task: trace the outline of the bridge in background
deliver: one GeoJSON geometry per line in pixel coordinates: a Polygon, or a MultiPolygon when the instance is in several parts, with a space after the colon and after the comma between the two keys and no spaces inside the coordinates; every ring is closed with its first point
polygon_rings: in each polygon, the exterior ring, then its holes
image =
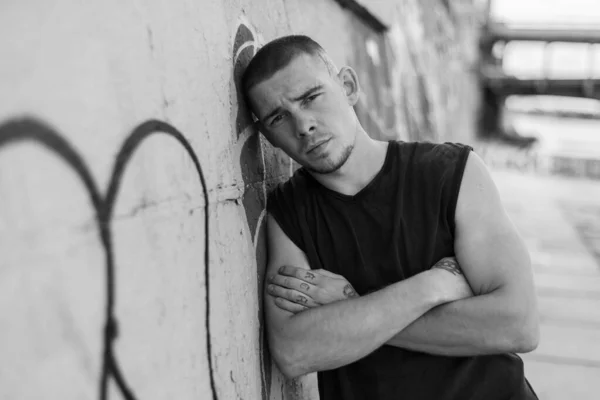
{"type": "Polygon", "coordinates": [[[482,33],[480,48],[481,54],[480,77],[482,85],[484,107],[480,123],[482,136],[494,136],[507,135],[500,129],[501,123],[500,117],[505,100],[509,95],[544,95],[578,97],[600,100],[600,79],[594,76],[595,64],[595,55],[594,51],[600,43],[600,30],[580,29],[564,29],[512,28],[498,23],[489,23],[482,33]],[[536,42],[543,43],[543,60],[539,76],[534,78],[522,78],[507,74],[503,68],[503,61],[506,47],[508,43],[517,41],[524,42],[536,42]],[[578,79],[558,79],[550,76],[552,67],[551,58],[554,43],[574,43],[587,44],[586,70],[588,74],[578,79]]]}
{"type": "Polygon", "coordinates": [[[481,75],[484,86],[501,96],[514,95],[552,95],[600,99],[600,79],[594,78],[593,73],[596,66],[594,56],[595,45],[600,43],[600,30],[534,29],[516,29],[497,24],[490,24],[483,33],[481,44],[482,58],[481,75]],[[514,41],[543,42],[544,62],[540,73],[541,77],[534,79],[521,79],[517,77],[508,75],[503,71],[502,62],[506,44],[514,41]],[[589,75],[580,79],[555,79],[548,77],[551,67],[550,56],[555,42],[588,44],[587,68],[589,75]]]}

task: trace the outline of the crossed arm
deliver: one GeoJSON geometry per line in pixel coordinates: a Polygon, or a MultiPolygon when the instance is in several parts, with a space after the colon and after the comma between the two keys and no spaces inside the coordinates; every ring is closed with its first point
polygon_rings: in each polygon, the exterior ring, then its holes
{"type": "Polygon", "coordinates": [[[521,353],[531,351],[537,347],[539,335],[537,308],[529,255],[523,241],[503,209],[497,190],[484,164],[475,154],[471,153],[468,160],[457,204],[456,217],[455,255],[476,296],[445,304],[430,311],[395,336],[388,344],[434,354],[465,356],[511,352],[521,353]]]}
{"type": "Polygon", "coordinates": [[[357,360],[384,344],[435,354],[463,356],[509,352],[527,352],[536,347],[538,338],[537,314],[529,256],[521,239],[503,209],[496,189],[482,161],[471,152],[465,169],[456,211],[455,255],[465,277],[475,296],[466,296],[457,291],[443,293],[443,289],[457,289],[458,281],[447,280],[453,274],[443,271],[446,276],[421,274],[366,296],[344,296],[344,289],[352,294],[344,277],[323,271],[312,271],[307,275],[308,263],[303,252],[294,245],[270,217],[269,222],[269,246],[270,256],[267,273],[272,283],[266,287],[265,304],[269,341],[275,361],[286,375],[295,376],[314,371],[339,367],[357,360]]]}

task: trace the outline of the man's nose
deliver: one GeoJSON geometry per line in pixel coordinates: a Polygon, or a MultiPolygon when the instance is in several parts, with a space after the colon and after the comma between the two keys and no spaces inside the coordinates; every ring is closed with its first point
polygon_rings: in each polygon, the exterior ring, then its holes
{"type": "Polygon", "coordinates": [[[315,133],[316,129],[316,123],[314,119],[310,114],[306,113],[300,113],[295,116],[295,122],[296,134],[300,137],[311,135],[315,133]]]}

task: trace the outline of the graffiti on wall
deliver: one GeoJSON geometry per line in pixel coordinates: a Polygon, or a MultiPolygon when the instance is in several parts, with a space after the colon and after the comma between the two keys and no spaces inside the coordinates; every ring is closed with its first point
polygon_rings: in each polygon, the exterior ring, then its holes
{"type": "Polygon", "coordinates": [[[258,38],[250,23],[243,18],[239,19],[233,39],[232,53],[233,57],[233,74],[231,95],[233,104],[237,104],[237,108],[232,111],[232,121],[235,127],[236,136],[234,145],[239,155],[240,168],[244,187],[242,202],[245,212],[249,230],[254,245],[257,271],[258,292],[257,290],[258,316],[260,331],[261,385],[263,400],[270,399],[271,379],[272,375],[271,360],[266,340],[262,302],[262,289],[266,266],[265,220],[264,222],[267,195],[265,157],[262,138],[254,126],[252,117],[246,103],[242,92],[241,83],[242,74],[258,48],[258,38]]]}
{"type": "Polygon", "coordinates": [[[241,87],[241,79],[243,72],[255,53],[257,45],[255,37],[247,23],[242,22],[238,26],[233,43],[233,83],[235,87],[235,100],[237,107],[235,114],[236,146],[241,148],[239,157],[242,177],[244,184],[244,192],[242,200],[246,214],[248,225],[254,242],[256,240],[256,235],[259,230],[259,223],[266,204],[265,167],[261,136],[254,127],[252,117],[245,102],[241,87]]]}
{"type": "MultiPolygon", "coordinates": [[[[108,400],[110,383],[124,399],[131,400],[139,399],[123,369],[116,346],[120,332],[116,310],[117,306],[116,288],[118,284],[116,274],[119,262],[116,258],[113,227],[114,211],[121,187],[122,179],[132,157],[144,141],[153,135],[165,135],[173,139],[184,149],[194,164],[205,201],[204,220],[204,274],[206,294],[204,315],[206,340],[206,351],[212,399],[218,400],[213,365],[213,351],[211,347],[210,326],[209,202],[208,191],[200,162],[185,136],[170,124],[157,120],[148,120],[135,127],[126,138],[116,156],[107,187],[102,190],[85,159],[63,135],[43,121],[32,117],[10,119],[0,123],[0,151],[19,143],[29,143],[40,146],[60,159],[75,173],[85,190],[95,214],[95,225],[105,258],[104,271],[106,277],[101,354],[101,367],[98,379],[98,400],[108,400]]],[[[241,201],[244,208],[248,229],[254,246],[257,270],[258,289],[257,293],[258,315],[260,330],[260,370],[262,396],[263,400],[270,399],[273,373],[271,360],[265,335],[262,302],[262,288],[266,265],[265,217],[266,213],[267,186],[283,176],[289,176],[290,160],[273,154],[273,149],[266,144],[256,130],[241,92],[240,83],[241,75],[258,48],[259,37],[246,20],[241,19],[233,35],[232,46],[233,63],[232,67],[231,94],[233,107],[231,118],[235,136],[233,150],[239,161],[240,173],[244,189],[241,201]],[[267,168],[265,158],[270,163],[267,168]]]]}
{"type": "Polygon", "coordinates": [[[210,331],[209,232],[208,193],[202,169],[197,156],[184,135],[168,123],[156,120],[149,120],[138,125],[128,136],[121,147],[116,157],[107,189],[102,193],[84,159],[62,135],[44,123],[32,118],[11,119],[0,125],[0,150],[13,144],[21,142],[30,142],[40,145],[56,155],[70,167],[80,179],[86,190],[95,213],[95,219],[106,262],[105,266],[106,282],[106,297],[102,351],[102,364],[99,382],[99,400],[107,400],[109,380],[111,379],[123,397],[128,400],[135,400],[136,396],[127,381],[119,364],[115,349],[115,343],[119,333],[117,318],[115,312],[116,303],[115,290],[117,284],[115,271],[116,265],[111,224],[114,210],[123,176],[127,166],[136,151],[145,140],[151,136],[159,134],[170,137],[180,144],[192,160],[198,175],[198,184],[201,185],[205,201],[204,227],[205,231],[204,242],[205,249],[204,258],[204,273],[206,289],[205,317],[207,359],[213,400],[217,400],[217,395],[212,367],[210,331]]]}

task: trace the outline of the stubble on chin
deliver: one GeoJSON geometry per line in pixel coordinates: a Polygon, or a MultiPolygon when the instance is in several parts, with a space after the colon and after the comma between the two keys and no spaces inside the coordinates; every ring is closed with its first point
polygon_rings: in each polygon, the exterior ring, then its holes
{"type": "Polygon", "coordinates": [[[317,173],[322,175],[334,173],[338,170],[345,164],[353,150],[354,146],[353,145],[349,145],[344,148],[339,156],[334,160],[328,159],[326,165],[319,166],[307,165],[303,166],[310,172],[317,173]]]}

